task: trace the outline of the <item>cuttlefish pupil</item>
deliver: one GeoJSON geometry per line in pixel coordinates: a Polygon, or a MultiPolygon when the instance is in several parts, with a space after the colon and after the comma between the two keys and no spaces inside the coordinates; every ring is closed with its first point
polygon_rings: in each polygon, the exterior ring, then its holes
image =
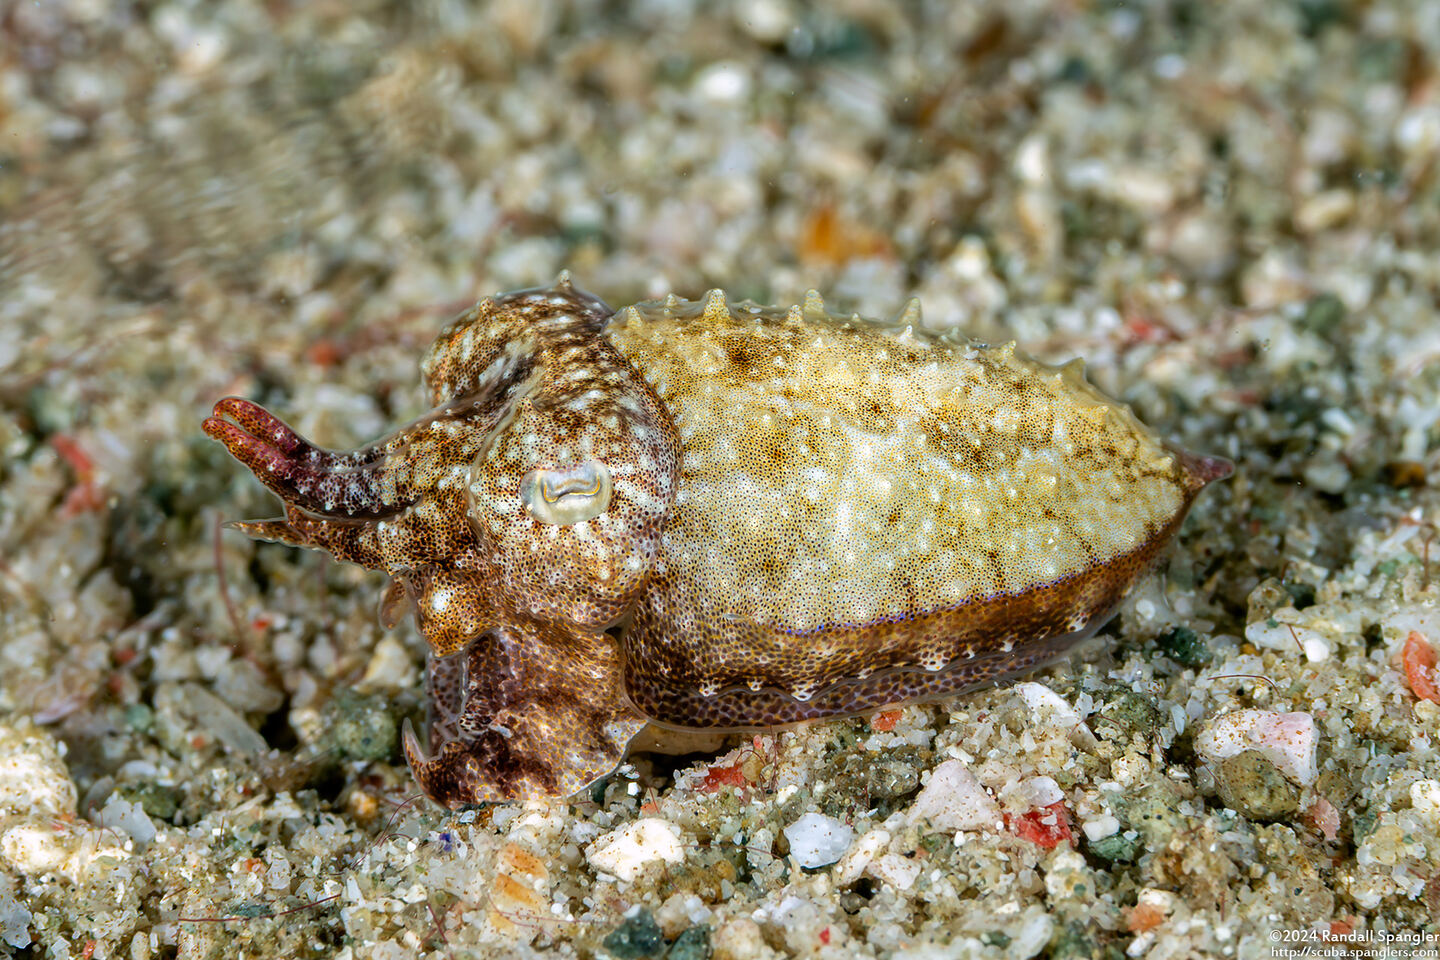
{"type": "Polygon", "coordinates": [[[538,468],[527,473],[521,483],[519,494],[530,516],[540,522],[555,525],[569,525],[592,519],[605,511],[610,503],[612,490],[609,472],[602,462],[589,461],[579,465],[555,469],[538,468]]]}
{"type": "Polygon", "coordinates": [[[590,489],[578,489],[585,482],[580,478],[573,478],[560,482],[552,489],[549,478],[541,478],[540,483],[542,497],[549,503],[554,503],[564,496],[570,495],[592,497],[599,492],[601,484],[600,479],[596,476],[590,489]]]}

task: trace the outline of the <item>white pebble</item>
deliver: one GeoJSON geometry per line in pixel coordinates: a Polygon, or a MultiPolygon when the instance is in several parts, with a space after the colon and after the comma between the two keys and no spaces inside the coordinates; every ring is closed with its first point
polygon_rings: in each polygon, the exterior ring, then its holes
{"type": "Polygon", "coordinates": [[[1047,139],[1043,134],[1035,133],[1022,140],[1016,151],[1012,165],[1016,177],[1028,186],[1050,186],[1052,178],[1047,139]]]}
{"type": "Polygon", "coordinates": [[[1054,779],[1047,776],[1037,776],[1022,781],[1021,787],[1023,794],[1027,797],[1031,808],[1047,807],[1064,800],[1064,794],[1054,779]]]}
{"type": "Polygon", "coordinates": [[[789,843],[791,855],[801,867],[813,869],[837,862],[852,845],[855,836],[853,828],[842,821],[810,811],[794,823],[784,828],[784,833],[789,843]]]}
{"type": "Polygon", "coordinates": [[[1086,836],[1092,843],[1119,832],[1120,824],[1117,818],[1111,814],[1107,813],[1092,819],[1082,822],[1082,828],[1086,836]]]}
{"type": "Polygon", "coordinates": [[[91,816],[92,821],[102,828],[117,829],[132,839],[138,848],[143,848],[153,840],[157,833],[156,828],[139,803],[127,801],[113,793],[102,809],[91,816]]]}
{"type": "Polygon", "coordinates": [[[866,832],[841,860],[833,873],[834,882],[837,888],[846,886],[858,880],[878,854],[887,847],[893,836],[886,830],[877,828],[866,832]]]}
{"type": "Polygon", "coordinates": [[[923,868],[920,861],[895,854],[886,854],[875,859],[868,867],[868,872],[877,879],[901,891],[909,890],[918,878],[923,868]]]}
{"type": "Polygon", "coordinates": [[[1433,824],[1440,826],[1440,781],[1433,779],[1425,779],[1415,782],[1410,789],[1411,805],[1415,812],[1428,819],[1433,824]]]}
{"type": "Polygon", "coordinates": [[[1079,723],[1081,718],[1074,708],[1062,697],[1043,684],[1036,682],[1023,682],[1015,685],[1015,689],[1037,720],[1064,727],[1068,729],[1079,723]]]}
{"type": "Polygon", "coordinates": [[[1313,782],[1317,774],[1315,755],[1318,733],[1313,717],[1305,712],[1285,713],[1243,708],[1212,720],[1196,739],[1196,750],[1208,761],[1216,763],[1247,750],[1256,750],[1266,757],[1281,773],[1302,786],[1313,782]]]}
{"type": "Polygon", "coordinates": [[[1017,933],[1009,944],[1006,951],[1008,956],[1018,958],[1028,958],[1038,955],[1052,939],[1054,932],[1054,922],[1046,911],[1037,905],[1029,910],[1017,933]]]}
{"type": "Polygon", "coordinates": [[[755,39],[763,43],[778,43],[786,39],[795,28],[794,13],[783,0],[743,0],[736,8],[735,14],[738,25],[755,39]]]}
{"type": "Polygon", "coordinates": [[[0,816],[23,815],[38,818],[70,818],[76,813],[77,791],[62,757],[60,746],[48,733],[25,723],[15,727],[0,727],[0,816]]]}
{"type": "Polygon", "coordinates": [[[1184,707],[1178,704],[1172,704],[1170,709],[1171,721],[1177,736],[1183,733],[1186,728],[1187,722],[1187,716],[1184,707]]]}
{"type": "Polygon", "coordinates": [[[23,820],[0,831],[0,857],[21,874],[36,875],[57,872],[70,862],[77,844],[73,831],[59,831],[33,820],[23,820]]]}
{"type": "Polygon", "coordinates": [[[1298,643],[1299,650],[1304,652],[1308,662],[1318,662],[1327,659],[1331,653],[1330,641],[1316,630],[1286,622],[1286,610],[1280,610],[1275,617],[1256,621],[1246,626],[1245,638],[1258,648],[1295,651],[1298,643]]]}
{"type": "Polygon", "coordinates": [[[0,894],[0,940],[14,948],[23,948],[30,945],[29,927],[33,920],[33,915],[23,904],[7,894],[0,894]]]}
{"type": "Polygon", "coordinates": [[[937,765],[931,772],[929,781],[917,796],[906,816],[912,825],[926,820],[935,831],[950,832],[960,830],[993,828],[1001,819],[999,806],[961,761],[952,759],[937,765]]]}
{"type": "Polygon", "coordinates": [[[683,861],[684,853],[680,828],[674,824],[658,818],[643,818],[602,837],[586,853],[587,860],[594,869],[614,876],[625,882],[632,882],[646,864],[657,861],[676,863],[683,861]]]}
{"type": "Polygon", "coordinates": [[[696,92],[705,99],[718,103],[734,102],[743,99],[750,87],[749,76],[741,66],[731,63],[719,63],[706,68],[699,75],[695,84],[696,92]]]}

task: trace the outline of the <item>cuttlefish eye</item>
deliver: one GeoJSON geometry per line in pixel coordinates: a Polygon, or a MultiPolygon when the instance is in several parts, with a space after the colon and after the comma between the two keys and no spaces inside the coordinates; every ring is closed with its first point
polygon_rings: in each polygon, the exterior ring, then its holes
{"type": "Polygon", "coordinates": [[[522,478],[519,493],[530,516],[540,522],[555,525],[569,525],[592,519],[606,510],[611,499],[612,489],[610,472],[603,462],[588,461],[579,465],[553,469],[539,468],[530,471],[522,478]]]}

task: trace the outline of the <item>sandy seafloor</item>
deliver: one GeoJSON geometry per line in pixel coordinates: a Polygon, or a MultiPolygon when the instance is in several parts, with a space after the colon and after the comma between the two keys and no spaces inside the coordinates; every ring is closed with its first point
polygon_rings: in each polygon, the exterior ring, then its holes
{"type": "Polygon", "coordinates": [[[1002,4],[849,0],[816,11],[785,0],[614,3],[66,2],[0,2],[0,951],[22,957],[696,957],[1261,956],[1322,933],[1378,938],[1440,934],[1440,704],[1418,699],[1399,657],[1409,637],[1440,645],[1440,256],[1440,4],[1393,0],[1002,4]],[[275,515],[276,501],[198,429],[214,400],[232,393],[261,400],[319,443],[355,446],[422,412],[417,359],[445,319],[481,294],[549,281],[562,267],[613,304],[711,288],[784,304],[817,286],[833,306],[886,316],[918,293],[929,325],[1019,343],[1046,361],[1086,357],[1091,377],[1169,438],[1236,461],[1236,475],[1203,497],[1166,564],[1105,631],[1101,657],[936,705],[723,744],[678,760],[641,755],[588,799],[451,814],[419,798],[394,742],[397,722],[422,713],[423,645],[411,624],[386,633],[375,618],[383,577],[217,528],[222,520],[275,515]],[[1223,763],[1206,739],[1239,718],[1273,725],[1223,763]],[[818,834],[840,862],[806,869],[818,834]]]}

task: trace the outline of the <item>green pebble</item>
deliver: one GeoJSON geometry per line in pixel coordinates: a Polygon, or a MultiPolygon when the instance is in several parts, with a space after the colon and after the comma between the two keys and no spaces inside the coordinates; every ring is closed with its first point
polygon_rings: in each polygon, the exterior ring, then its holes
{"type": "Polygon", "coordinates": [[[376,761],[385,760],[394,756],[397,745],[397,723],[386,698],[381,696],[362,696],[349,690],[336,695],[326,709],[329,721],[330,738],[335,748],[344,755],[357,760],[376,761]]]}
{"type": "Polygon", "coordinates": [[[1183,666],[1197,668],[1209,664],[1214,658],[1206,643],[1196,632],[1186,627],[1180,626],[1172,629],[1159,637],[1158,645],[1162,653],[1183,666]]]}
{"type": "Polygon", "coordinates": [[[1343,303],[1335,294],[1326,292],[1313,297],[1307,304],[1299,322],[1302,328],[1323,338],[1330,338],[1345,319],[1346,311],[1343,303]]]}
{"type": "Polygon", "coordinates": [[[659,956],[664,952],[665,942],[658,925],[649,911],[642,909],[633,916],[626,918],[616,929],[603,940],[603,947],[619,960],[635,960],[646,957],[659,956]]]}
{"type": "Polygon", "coordinates": [[[1405,39],[1398,37],[1378,37],[1365,40],[1359,44],[1355,59],[1355,73],[1360,81],[1370,83],[1398,83],[1405,68],[1409,54],[1405,39]]]}
{"type": "Polygon", "coordinates": [[[936,833],[923,836],[919,842],[919,846],[923,849],[932,857],[944,859],[953,854],[955,847],[952,836],[944,833],[936,833]]]}
{"type": "Polygon", "coordinates": [[[1139,837],[1127,837],[1123,831],[1116,833],[1093,842],[1089,846],[1092,853],[1100,858],[1113,862],[1129,862],[1134,860],[1139,849],[1139,837]]]}
{"type": "Polygon", "coordinates": [[[1268,822],[1281,820],[1298,812],[1301,793],[1300,788],[1285,778],[1275,766],[1258,751],[1248,750],[1220,762],[1216,777],[1217,792],[1225,805],[1252,820],[1268,822]]]}
{"type": "Polygon", "coordinates": [[[157,784],[141,784],[123,788],[118,791],[124,800],[134,803],[138,803],[149,817],[168,822],[172,820],[179,808],[179,792],[173,788],[161,786],[157,784]]]}
{"type": "Polygon", "coordinates": [[[1347,12],[1344,5],[1336,0],[1300,0],[1297,6],[1302,32],[1308,38],[1313,39],[1330,26],[1344,24],[1347,12]]]}
{"type": "Polygon", "coordinates": [[[708,960],[711,956],[710,936],[711,932],[708,925],[701,924],[687,929],[672,944],[666,956],[667,960],[708,960]]]}
{"type": "Polygon", "coordinates": [[[1119,690],[1100,709],[1101,715],[1131,732],[1147,736],[1152,735],[1161,723],[1161,715],[1159,710],[1150,699],[1129,690],[1119,690]]]}
{"type": "Polygon", "coordinates": [[[1184,819],[1176,809],[1180,799],[1179,793],[1170,781],[1160,778],[1150,782],[1134,796],[1122,796],[1116,799],[1117,807],[1115,813],[1125,827],[1137,831],[1146,847],[1154,849],[1167,845],[1177,831],[1184,827],[1184,819]]]}
{"type": "Polygon", "coordinates": [[[144,704],[136,703],[126,707],[124,713],[124,719],[127,726],[133,731],[138,733],[147,734],[153,730],[155,718],[153,709],[144,704]]]}
{"type": "Polygon", "coordinates": [[[231,916],[250,919],[273,916],[274,908],[271,904],[262,901],[258,902],[250,902],[233,905],[228,909],[231,916]]]}
{"type": "Polygon", "coordinates": [[[1081,958],[1092,958],[1099,960],[1104,954],[1094,938],[1087,934],[1083,929],[1073,926],[1067,926],[1060,931],[1052,941],[1048,956],[1053,960],[1081,960],[1081,958]]]}

